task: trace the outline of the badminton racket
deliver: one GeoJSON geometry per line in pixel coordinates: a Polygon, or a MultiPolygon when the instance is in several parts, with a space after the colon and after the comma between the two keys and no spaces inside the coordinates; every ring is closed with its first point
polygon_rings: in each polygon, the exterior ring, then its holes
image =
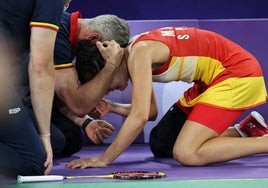
{"type": "Polygon", "coordinates": [[[59,181],[71,179],[76,179],[95,178],[99,178],[118,179],[132,180],[151,179],[156,179],[163,178],[166,176],[164,172],[159,172],[139,171],[127,171],[125,172],[116,172],[105,175],[98,175],[78,176],[72,176],[52,175],[32,176],[23,176],[19,175],[17,178],[17,182],[20,183],[34,182],[53,181],[59,181]]]}

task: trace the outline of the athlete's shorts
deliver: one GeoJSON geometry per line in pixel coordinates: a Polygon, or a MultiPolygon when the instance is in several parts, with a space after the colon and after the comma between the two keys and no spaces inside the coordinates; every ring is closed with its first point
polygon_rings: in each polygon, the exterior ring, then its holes
{"type": "Polygon", "coordinates": [[[181,110],[183,110],[188,116],[187,120],[193,121],[201,124],[213,130],[219,135],[220,135],[229,127],[234,124],[234,123],[242,114],[245,110],[230,110],[207,105],[205,104],[198,103],[193,107],[183,107],[178,101],[177,104],[181,110]]]}

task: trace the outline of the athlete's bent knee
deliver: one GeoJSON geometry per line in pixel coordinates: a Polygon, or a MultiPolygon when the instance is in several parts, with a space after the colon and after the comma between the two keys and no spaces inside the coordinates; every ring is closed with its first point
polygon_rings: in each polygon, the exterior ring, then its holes
{"type": "Polygon", "coordinates": [[[185,166],[203,166],[202,161],[195,152],[188,150],[181,151],[174,149],[173,150],[173,156],[176,161],[185,166]]]}

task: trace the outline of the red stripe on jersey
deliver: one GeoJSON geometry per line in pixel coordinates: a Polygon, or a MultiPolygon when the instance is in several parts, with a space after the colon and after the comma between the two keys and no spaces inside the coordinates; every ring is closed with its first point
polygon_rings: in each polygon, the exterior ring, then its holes
{"type": "Polygon", "coordinates": [[[65,66],[58,66],[56,65],[54,66],[55,70],[59,70],[64,69],[72,68],[75,66],[71,64],[69,64],[65,66]]]}

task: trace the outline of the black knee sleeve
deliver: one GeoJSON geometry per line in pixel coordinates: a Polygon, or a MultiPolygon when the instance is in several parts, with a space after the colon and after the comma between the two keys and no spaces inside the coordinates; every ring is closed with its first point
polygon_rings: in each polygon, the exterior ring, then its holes
{"type": "Polygon", "coordinates": [[[150,144],[150,148],[155,157],[160,158],[168,158],[173,157],[172,150],[173,152],[173,147],[180,131],[187,118],[187,115],[178,107],[176,103],[169,108],[169,109],[159,122],[152,130],[150,133],[149,144],[150,144]]]}

